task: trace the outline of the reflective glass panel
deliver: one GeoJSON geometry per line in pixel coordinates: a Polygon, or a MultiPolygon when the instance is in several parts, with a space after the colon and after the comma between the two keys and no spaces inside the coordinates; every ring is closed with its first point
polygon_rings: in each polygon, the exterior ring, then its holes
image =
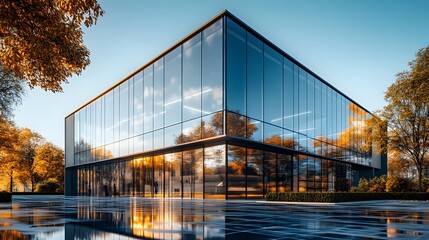
{"type": "Polygon", "coordinates": [[[126,81],[119,86],[119,91],[120,97],[119,102],[120,100],[119,107],[120,107],[119,111],[120,115],[119,122],[120,138],[121,140],[129,137],[128,127],[129,127],[128,123],[129,119],[128,112],[128,91],[129,93],[128,85],[128,81],[126,81]]]}
{"type": "Polygon", "coordinates": [[[153,117],[154,125],[154,129],[156,129],[160,128],[164,126],[164,58],[162,58],[154,63],[154,119],[153,117]]]}
{"type": "Polygon", "coordinates": [[[183,121],[189,120],[201,116],[201,61],[201,34],[198,34],[183,44],[183,121]]]}
{"type": "Polygon", "coordinates": [[[179,153],[175,153],[167,154],[164,155],[165,167],[165,181],[166,197],[182,197],[182,177],[181,172],[182,158],[182,154],[180,151],[179,153]]]}
{"type": "Polygon", "coordinates": [[[205,173],[204,182],[204,199],[225,199],[226,182],[225,160],[225,145],[220,145],[222,146],[206,147],[204,150],[204,175],[205,173]]]}
{"type": "Polygon", "coordinates": [[[284,127],[290,130],[293,130],[294,110],[294,91],[293,70],[293,63],[287,59],[285,57],[284,60],[284,67],[283,84],[284,88],[283,92],[284,96],[284,114],[283,121],[284,127]]]}
{"type": "Polygon", "coordinates": [[[186,198],[193,198],[191,199],[199,198],[199,199],[203,198],[203,149],[196,149],[194,150],[184,151],[183,154],[183,197],[186,198]]]}
{"type": "Polygon", "coordinates": [[[278,192],[281,192],[292,191],[292,180],[293,176],[292,157],[291,155],[278,154],[278,158],[277,169],[278,175],[277,182],[278,192]]]}
{"type": "Polygon", "coordinates": [[[244,138],[246,133],[246,130],[247,118],[243,116],[234,113],[228,112],[227,113],[227,134],[233,136],[241,137],[244,138]]]}
{"type": "Polygon", "coordinates": [[[207,138],[215,136],[218,136],[223,134],[223,113],[221,112],[217,112],[217,113],[203,117],[202,120],[202,138],[207,138]]]}
{"type": "Polygon", "coordinates": [[[180,143],[181,143],[180,134],[181,136],[181,124],[177,124],[172,126],[164,128],[164,146],[167,147],[176,145],[180,143]]]}
{"type": "Polygon", "coordinates": [[[246,96],[247,102],[246,106],[247,108],[247,116],[260,120],[262,120],[262,106],[263,100],[262,96],[263,86],[263,43],[253,35],[249,33],[247,35],[247,98],[246,96]]]}
{"type": "Polygon", "coordinates": [[[227,154],[228,160],[228,199],[246,199],[246,177],[245,173],[246,169],[246,148],[230,145],[228,145],[228,156],[227,154]]]}
{"type": "Polygon", "coordinates": [[[263,157],[264,159],[263,151],[248,148],[247,157],[247,166],[246,170],[247,178],[247,199],[259,199],[263,197],[263,157]]]}
{"type": "Polygon", "coordinates": [[[153,130],[153,77],[153,65],[149,65],[144,71],[144,115],[143,113],[144,119],[144,132],[146,133],[153,130]]]}
{"type": "Polygon", "coordinates": [[[261,121],[253,119],[248,118],[247,121],[246,138],[248,138],[257,141],[263,142],[263,134],[262,136],[263,130],[263,124],[261,121]]]}
{"type": "Polygon", "coordinates": [[[264,191],[264,195],[268,194],[270,192],[277,192],[276,184],[277,178],[276,165],[276,154],[271,152],[265,152],[264,155],[264,187],[265,185],[264,191]]]}
{"type": "Polygon", "coordinates": [[[281,127],[283,123],[282,118],[282,98],[283,66],[283,59],[280,54],[271,48],[266,45],[264,47],[264,121],[281,127]]]}
{"type": "Polygon", "coordinates": [[[164,184],[164,155],[157,155],[153,157],[154,171],[154,196],[157,197],[163,197],[165,193],[164,184]]]}
{"type": "Polygon", "coordinates": [[[202,34],[202,111],[203,115],[209,114],[221,110],[223,106],[223,79],[222,74],[223,54],[222,45],[223,39],[222,33],[223,23],[223,19],[221,19],[204,30],[202,34]]]}
{"type": "Polygon", "coordinates": [[[120,124],[120,90],[118,85],[113,91],[113,139],[115,142],[119,140],[120,136],[119,126],[120,124]]]}
{"type": "Polygon", "coordinates": [[[194,141],[201,139],[201,119],[199,118],[185,122],[182,123],[182,133],[181,137],[180,142],[183,143],[194,141]]]}
{"type": "Polygon", "coordinates": [[[170,125],[181,121],[182,109],[181,104],[182,100],[181,85],[181,45],[164,57],[165,59],[165,105],[164,103],[165,111],[165,125],[170,125]]]}
{"type": "Polygon", "coordinates": [[[246,89],[246,31],[232,20],[228,19],[227,22],[227,41],[226,45],[227,49],[226,54],[226,60],[227,64],[226,71],[227,81],[226,79],[227,87],[227,110],[235,112],[241,114],[246,115],[246,101],[245,97],[246,89]]]}
{"type": "Polygon", "coordinates": [[[133,90],[134,92],[133,111],[134,135],[138,135],[143,133],[143,120],[144,122],[143,113],[144,115],[143,108],[143,77],[143,71],[141,71],[134,76],[134,86],[133,90]]]}
{"type": "Polygon", "coordinates": [[[282,129],[276,126],[268,124],[264,124],[264,142],[270,144],[280,146],[282,146],[282,129]]]}

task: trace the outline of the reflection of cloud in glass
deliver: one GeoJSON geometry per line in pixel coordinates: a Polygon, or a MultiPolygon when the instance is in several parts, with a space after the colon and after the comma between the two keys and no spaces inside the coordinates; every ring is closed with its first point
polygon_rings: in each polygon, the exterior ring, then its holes
{"type": "MultiPolygon", "coordinates": [[[[184,99],[189,99],[193,97],[198,96],[202,94],[204,94],[212,91],[212,89],[206,89],[201,92],[197,92],[191,95],[184,97],[184,99]]],[[[172,101],[171,101],[164,104],[164,106],[168,106],[182,101],[182,99],[177,99],[172,101]]]]}
{"type": "Polygon", "coordinates": [[[213,99],[216,104],[216,106],[220,106],[218,105],[222,104],[222,95],[223,97],[222,89],[220,87],[216,87],[215,89],[214,87],[213,94],[213,99]]]}
{"type": "Polygon", "coordinates": [[[144,96],[147,97],[151,97],[153,93],[153,87],[146,87],[148,86],[144,87],[144,96]]]}

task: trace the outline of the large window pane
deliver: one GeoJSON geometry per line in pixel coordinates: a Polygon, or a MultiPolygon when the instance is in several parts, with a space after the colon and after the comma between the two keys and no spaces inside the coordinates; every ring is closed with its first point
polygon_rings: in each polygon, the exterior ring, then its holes
{"type": "Polygon", "coordinates": [[[147,67],[144,71],[144,132],[148,132],[153,130],[153,69],[152,65],[147,67]]]}
{"type": "Polygon", "coordinates": [[[314,116],[315,126],[314,135],[316,139],[312,144],[315,148],[315,153],[320,154],[321,148],[321,142],[319,141],[323,140],[322,135],[322,94],[321,83],[320,81],[316,79],[315,82],[315,99],[314,104],[315,102],[314,112],[315,112],[314,116]]]}
{"type": "Polygon", "coordinates": [[[120,135],[119,127],[120,123],[120,89],[121,88],[117,87],[113,90],[113,138],[114,142],[115,142],[119,141],[120,135]]]}
{"type": "Polygon", "coordinates": [[[223,133],[223,114],[222,112],[218,112],[216,113],[211,115],[205,116],[202,118],[202,138],[207,138],[222,135],[223,133]]]}
{"type": "Polygon", "coordinates": [[[153,157],[154,171],[154,196],[157,197],[164,197],[165,192],[164,185],[164,165],[165,167],[164,159],[164,155],[158,155],[153,157]]]}
{"type": "Polygon", "coordinates": [[[263,197],[263,151],[252,149],[248,149],[247,154],[247,166],[246,170],[247,178],[247,199],[259,199],[263,197]]]}
{"type": "Polygon", "coordinates": [[[276,126],[268,124],[264,124],[264,142],[270,144],[280,146],[282,146],[282,129],[276,126]]]}
{"type": "Polygon", "coordinates": [[[284,77],[283,81],[284,87],[284,116],[283,120],[284,128],[286,128],[290,130],[293,130],[294,111],[294,91],[293,70],[293,63],[287,59],[285,57],[284,59],[284,77]]]}
{"type": "Polygon", "coordinates": [[[201,34],[199,34],[194,37],[183,44],[183,121],[195,118],[201,116],[201,34]]]}
{"type": "Polygon", "coordinates": [[[196,149],[194,150],[184,151],[183,154],[183,198],[203,198],[203,149],[196,149]]]}
{"type": "Polygon", "coordinates": [[[182,109],[181,104],[182,101],[181,92],[181,46],[179,46],[165,57],[165,120],[165,125],[169,125],[180,122],[182,113],[181,112],[182,109]]]}
{"type": "Polygon", "coordinates": [[[181,133],[181,124],[177,124],[172,126],[164,128],[164,137],[165,147],[173,146],[178,144],[181,143],[180,137],[181,133]]]}
{"type": "Polygon", "coordinates": [[[307,116],[309,113],[307,107],[307,72],[299,67],[299,94],[298,92],[299,98],[299,111],[298,116],[299,124],[299,133],[306,135],[307,125],[307,116]]]}
{"type": "Polygon", "coordinates": [[[264,187],[265,185],[264,191],[264,195],[268,194],[270,192],[277,192],[276,183],[277,179],[276,164],[276,154],[271,152],[265,152],[264,157],[264,187]]]}
{"type": "Polygon", "coordinates": [[[204,170],[205,174],[204,187],[205,191],[204,196],[205,199],[225,199],[225,185],[226,187],[225,178],[225,145],[220,145],[222,146],[206,147],[204,150],[204,165],[205,169],[204,170]]]}
{"type": "Polygon", "coordinates": [[[246,167],[246,148],[230,145],[228,145],[228,199],[246,199],[246,177],[245,173],[246,167]]]}
{"type": "Polygon", "coordinates": [[[203,31],[202,36],[202,110],[203,114],[207,114],[222,110],[223,104],[223,87],[222,66],[223,62],[222,58],[223,54],[222,47],[223,38],[222,34],[223,20],[221,19],[203,31]]]}
{"type": "Polygon", "coordinates": [[[120,138],[121,140],[129,137],[128,126],[129,128],[128,121],[129,121],[128,117],[128,109],[129,111],[128,104],[128,89],[128,81],[126,81],[119,86],[120,101],[119,106],[120,107],[119,112],[120,113],[119,122],[120,138]]]}
{"type": "Polygon", "coordinates": [[[263,123],[259,120],[252,119],[248,118],[247,121],[246,138],[248,138],[256,141],[263,142],[263,134],[262,136],[263,130],[263,123]]]}
{"type": "Polygon", "coordinates": [[[245,138],[246,134],[246,128],[247,118],[243,116],[234,113],[228,112],[227,113],[227,133],[228,135],[240,137],[245,138]]]}
{"type": "Polygon", "coordinates": [[[144,151],[154,150],[153,149],[153,142],[154,144],[153,137],[153,132],[149,132],[149,133],[144,134],[144,151]]]}
{"type": "Polygon", "coordinates": [[[161,129],[154,131],[153,137],[154,145],[154,149],[159,149],[164,147],[164,129],[161,129]]]}
{"type": "Polygon", "coordinates": [[[79,145],[80,139],[80,121],[79,114],[80,116],[80,111],[79,111],[74,114],[74,148],[74,153],[76,153],[80,151],[80,143],[79,145]]]}
{"type": "MultiPolygon", "coordinates": [[[[151,157],[146,157],[142,158],[138,158],[134,159],[131,163],[134,169],[134,176],[135,180],[134,181],[136,185],[135,188],[135,194],[138,196],[148,197],[152,197],[154,192],[153,168],[153,158],[151,157]]],[[[128,186],[124,186],[127,191],[131,187],[127,185],[128,186]]]]}
{"type": "Polygon", "coordinates": [[[266,45],[264,47],[264,121],[282,127],[282,87],[283,77],[282,73],[283,67],[283,59],[280,54],[271,48],[266,45]]]}
{"type": "Polygon", "coordinates": [[[278,188],[278,192],[281,192],[292,191],[292,180],[293,176],[292,157],[291,155],[278,154],[277,170],[278,174],[277,183],[278,188]]]}
{"type": "MultiPolygon", "coordinates": [[[[315,123],[314,118],[315,120],[314,114],[315,116],[315,101],[314,103],[315,98],[314,94],[315,90],[314,82],[314,78],[313,76],[309,74],[307,80],[307,109],[308,113],[307,118],[307,130],[306,132],[308,137],[312,138],[316,137],[314,135],[315,123]]],[[[308,147],[310,148],[310,144],[308,147]]]]}
{"type": "Polygon", "coordinates": [[[185,122],[182,123],[182,134],[180,137],[180,142],[183,143],[194,141],[201,139],[201,119],[199,118],[185,122]]]}
{"type": "Polygon", "coordinates": [[[232,20],[228,19],[227,22],[227,41],[226,45],[227,49],[226,54],[227,60],[227,74],[226,72],[227,78],[226,82],[227,84],[227,110],[239,113],[245,115],[246,113],[245,99],[246,87],[246,31],[232,20]]]}
{"type": "Polygon", "coordinates": [[[253,35],[249,33],[247,35],[247,99],[247,116],[260,120],[262,120],[262,106],[263,100],[262,96],[263,86],[263,43],[253,35]]]}
{"type": "Polygon", "coordinates": [[[154,63],[154,119],[153,117],[154,125],[154,129],[156,129],[160,128],[164,126],[164,58],[162,58],[154,63]]]}
{"type": "Polygon", "coordinates": [[[144,114],[143,109],[143,71],[141,71],[134,76],[134,96],[133,107],[134,107],[133,111],[134,119],[133,117],[134,127],[134,136],[139,135],[143,133],[143,119],[144,121],[143,114],[144,114]]]}
{"type": "Polygon", "coordinates": [[[182,177],[181,170],[182,158],[182,154],[180,151],[179,153],[175,153],[167,154],[164,155],[165,161],[165,181],[166,197],[182,197],[182,177]]]}

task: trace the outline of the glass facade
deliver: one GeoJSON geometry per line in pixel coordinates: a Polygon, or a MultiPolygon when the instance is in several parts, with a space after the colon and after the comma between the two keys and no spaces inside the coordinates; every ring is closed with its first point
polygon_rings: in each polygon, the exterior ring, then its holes
{"type": "Polygon", "coordinates": [[[159,59],[91,103],[74,113],[74,161],[73,165],[84,164],[101,160],[116,158],[177,145],[182,143],[223,134],[222,120],[223,96],[223,49],[223,20],[221,19],[197,34],[159,59]],[[202,133],[202,125],[206,132],[202,133]]]}
{"type": "Polygon", "coordinates": [[[278,154],[271,151],[265,151],[232,145],[217,145],[178,152],[123,159],[114,160],[78,167],[78,194],[84,196],[125,196],[162,197],[173,197],[199,199],[256,199],[264,197],[268,192],[285,191],[346,191],[351,185],[351,168],[350,164],[299,155],[278,154]]]}
{"type": "Polygon", "coordinates": [[[228,17],[226,24],[226,43],[227,47],[226,58],[226,88],[227,134],[233,136],[242,137],[274,145],[281,146],[354,163],[371,166],[372,150],[361,147],[365,120],[371,117],[371,114],[364,110],[308,71],[307,71],[272,47],[270,43],[266,42],[228,17]],[[242,123],[247,120],[247,125],[242,123]]]}
{"type": "Polygon", "coordinates": [[[369,113],[241,22],[229,13],[225,12],[144,67],[117,85],[66,118],[66,180],[66,194],[75,195],[107,196],[122,195],[153,197],[173,197],[219,199],[248,199],[261,198],[271,191],[346,191],[351,185],[355,178],[385,167],[369,147],[363,147],[365,120],[373,116],[369,113]]]}

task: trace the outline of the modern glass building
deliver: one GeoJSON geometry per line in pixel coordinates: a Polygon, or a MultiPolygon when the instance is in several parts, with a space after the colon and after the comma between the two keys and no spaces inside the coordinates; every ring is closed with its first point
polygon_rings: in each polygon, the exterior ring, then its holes
{"type": "Polygon", "coordinates": [[[247,199],[262,198],[270,191],[345,191],[361,177],[369,178],[387,173],[386,156],[377,155],[371,148],[365,147],[363,133],[366,119],[373,117],[369,112],[228,12],[224,11],[184,39],[65,118],[66,132],[66,195],[167,197],[221,199],[247,199]]]}

